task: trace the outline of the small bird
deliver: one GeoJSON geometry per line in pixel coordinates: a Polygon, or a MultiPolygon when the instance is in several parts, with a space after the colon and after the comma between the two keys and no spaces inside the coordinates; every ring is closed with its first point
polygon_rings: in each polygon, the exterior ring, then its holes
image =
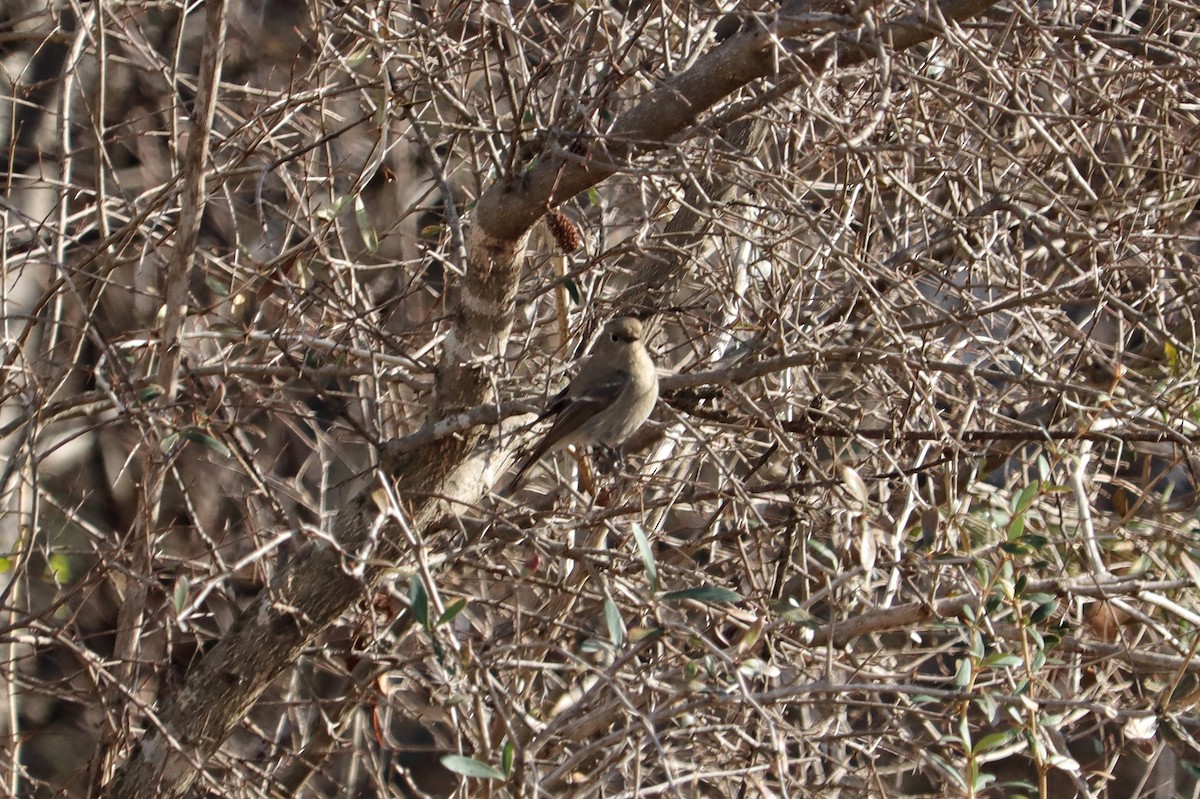
{"type": "Polygon", "coordinates": [[[654,364],[642,341],[643,329],[639,320],[629,317],[619,317],[608,321],[576,377],[551,402],[538,419],[554,417],[554,422],[523,462],[508,485],[506,493],[511,493],[529,469],[546,454],[571,444],[616,446],[635,432],[648,418],[658,398],[658,379],[654,364]]]}

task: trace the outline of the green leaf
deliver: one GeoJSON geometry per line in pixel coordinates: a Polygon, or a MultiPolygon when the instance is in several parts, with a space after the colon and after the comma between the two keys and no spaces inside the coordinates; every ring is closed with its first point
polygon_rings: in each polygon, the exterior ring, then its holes
{"type": "Polygon", "coordinates": [[[958,722],[958,726],[959,738],[965,748],[970,751],[972,747],[971,730],[969,720],[965,714],[960,714],[958,722]]]}
{"type": "Polygon", "coordinates": [[[1008,653],[1001,653],[997,652],[989,655],[982,659],[980,663],[980,668],[1000,668],[1020,666],[1023,661],[1018,656],[1008,653]]]}
{"type": "Polygon", "coordinates": [[[190,583],[186,576],[181,576],[176,579],[174,589],[172,595],[172,602],[174,609],[178,612],[184,608],[188,595],[190,583]]]}
{"type": "Polygon", "coordinates": [[[429,604],[427,591],[420,576],[415,575],[410,579],[409,590],[409,599],[411,611],[418,622],[427,629],[429,628],[429,604]]]}
{"type": "Polygon", "coordinates": [[[467,598],[460,598],[447,607],[438,619],[435,626],[441,626],[453,620],[467,605],[467,598]]]}
{"type": "Polygon", "coordinates": [[[997,749],[1013,740],[1020,733],[1019,729],[1006,729],[1006,731],[986,735],[978,740],[972,752],[981,755],[988,750],[997,749]]]}
{"type": "Polygon", "coordinates": [[[1036,624],[1046,620],[1054,613],[1058,606],[1057,600],[1044,603],[1038,606],[1029,616],[1030,622],[1036,624]]]}
{"type": "Polygon", "coordinates": [[[981,692],[973,698],[972,702],[989,721],[995,722],[998,714],[999,706],[997,700],[991,693],[985,692],[981,692]]]}
{"type": "Polygon", "coordinates": [[[505,743],[502,749],[501,757],[502,771],[506,777],[511,775],[514,758],[515,748],[512,742],[510,741],[505,743]]]}
{"type": "Polygon", "coordinates": [[[48,556],[46,564],[46,573],[56,584],[65,584],[69,582],[71,578],[71,564],[69,558],[65,555],[55,553],[48,556]]]}
{"type": "Polygon", "coordinates": [[[1014,506],[1013,512],[1014,516],[1023,515],[1029,509],[1041,490],[1042,484],[1040,480],[1034,480],[1029,483],[1020,493],[1017,497],[1014,506]]]}
{"type": "Polygon", "coordinates": [[[972,672],[971,664],[969,658],[960,658],[958,661],[954,681],[954,685],[958,688],[962,689],[969,685],[971,680],[972,672]]]}
{"type": "Polygon", "coordinates": [[[609,652],[613,651],[613,645],[610,641],[597,638],[587,638],[579,646],[581,653],[588,653],[609,652]]]}
{"type": "Polygon", "coordinates": [[[657,592],[658,586],[656,564],[652,548],[644,529],[639,523],[634,523],[632,528],[635,541],[645,568],[652,592],[657,592]]]}
{"type": "Polygon", "coordinates": [[[355,68],[364,62],[371,53],[371,46],[364,45],[355,49],[346,59],[346,64],[351,68],[355,68]]]}
{"type": "Polygon", "coordinates": [[[183,431],[182,436],[188,440],[197,443],[214,452],[228,458],[232,453],[226,445],[205,431],[199,428],[191,427],[183,431]]]}
{"type": "Polygon", "coordinates": [[[969,651],[972,656],[977,659],[982,659],[986,654],[986,646],[981,632],[977,629],[972,629],[969,635],[969,651]]]}
{"type": "Polygon", "coordinates": [[[472,758],[459,755],[445,755],[440,758],[441,764],[450,771],[465,777],[482,779],[501,780],[505,779],[505,774],[491,766],[472,758]]]}
{"type": "Polygon", "coordinates": [[[180,437],[179,433],[171,433],[162,439],[160,443],[160,451],[164,454],[169,454],[175,449],[180,437]]]}
{"type": "Polygon", "coordinates": [[[1164,357],[1169,367],[1172,376],[1177,377],[1182,373],[1181,362],[1178,349],[1175,345],[1168,341],[1163,343],[1164,357]]]}
{"type": "MultiPolygon", "coordinates": [[[[992,774],[984,772],[980,772],[975,775],[973,779],[973,787],[976,794],[981,793],[986,790],[988,786],[996,780],[996,776],[992,774]]],[[[979,768],[977,763],[972,763],[972,770],[979,768]]]]}
{"type": "Polygon", "coordinates": [[[610,642],[616,647],[620,647],[624,640],[625,630],[623,622],[618,608],[615,602],[610,597],[606,597],[604,603],[604,614],[610,642]]]}
{"type": "Polygon", "coordinates": [[[693,600],[709,603],[734,602],[742,601],[743,597],[737,592],[729,589],[713,586],[702,586],[665,593],[661,599],[666,602],[693,600]]]}
{"type": "Polygon", "coordinates": [[[315,212],[316,217],[325,221],[330,221],[340,215],[345,206],[347,201],[347,197],[339,197],[329,205],[320,209],[315,212]]]}
{"type": "Polygon", "coordinates": [[[354,205],[356,218],[363,241],[368,250],[373,253],[377,252],[379,245],[379,240],[361,196],[356,194],[354,198],[354,205]]]}

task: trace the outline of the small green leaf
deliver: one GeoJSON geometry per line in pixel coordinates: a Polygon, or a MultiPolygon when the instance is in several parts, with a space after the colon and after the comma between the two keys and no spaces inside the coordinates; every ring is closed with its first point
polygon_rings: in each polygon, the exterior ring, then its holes
{"type": "Polygon", "coordinates": [[[655,559],[651,545],[644,529],[640,524],[634,523],[632,528],[635,541],[645,568],[652,592],[656,592],[658,588],[658,583],[655,559]]]}
{"type": "Polygon", "coordinates": [[[1012,654],[995,652],[982,659],[980,663],[980,668],[1003,668],[1020,666],[1023,661],[1017,656],[1012,654]]]}
{"type": "Polygon", "coordinates": [[[155,384],[151,384],[142,388],[137,394],[137,399],[139,403],[147,403],[163,395],[163,388],[155,384]]]}
{"type": "Polygon", "coordinates": [[[340,197],[330,204],[316,211],[315,216],[324,221],[330,221],[336,218],[343,210],[347,201],[346,197],[340,197]]]}
{"type": "Polygon", "coordinates": [[[610,642],[616,647],[620,647],[624,640],[625,630],[623,622],[618,608],[615,602],[610,597],[606,597],[604,603],[604,614],[610,642]]]}
{"type": "Polygon", "coordinates": [[[46,566],[46,573],[56,584],[65,584],[69,582],[71,578],[71,566],[69,558],[64,555],[55,553],[48,556],[46,566]]]}
{"type": "Polygon", "coordinates": [[[506,777],[511,775],[514,758],[515,748],[511,741],[505,743],[502,749],[501,758],[502,771],[506,777]]]}
{"type": "Polygon", "coordinates": [[[1169,367],[1172,376],[1177,377],[1181,375],[1181,361],[1179,356],[1179,352],[1176,346],[1167,340],[1163,345],[1164,357],[1169,367]]]}
{"type": "Polygon", "coordinates": [[[169,454],[175,449],[180,437],[179,433],[171,433],[162,439],[160,443],[160,451],[164,454],[169,454]]]}
{"type": "Polygon", "coordinates": [[[972,702],[989,721],[995,722],[998,714],[999,706],[997,701],[991,693],[985,692],[981,692],[971,700],[972,702]]]}
{"type": "Polygon", "coordinates": [[[450,604],[438,619],[435,626],[441,626],[453,620],[467,605],[467,598],[461,598],[450,604]]]}
{"type": "Polygon", "coordinates": [[[1041,490],[1042,484],[1040,480],[1034,480],[1029,483],[1020,493],[1017,497],[1014,506],[1013,512],[1014,516],[1022,515],[1029,509],[1041,490]]]}
{"type": "Polygon", "coordinates": [[[596,207],[600,206],[600,196],[598,191],[593,187],[586,190],[586,195],[591,206],[596,207]]]}
{"type": "Polygon", "coordinates": [[[354,205],[356,218],[363,241],[368,250],[373,253],[378,251],[379,243],[378,236],[373,226],[361,195],[356,194],[354,200],[354,205]]]}
{"type": "Polygon", "coordinates": [[[428,595],[422,580],[419,576],[415,575],[410,579],[409,590],[409,599],[411,611],[418,622],[424,627],[429,628],[429,608],[428,595]]]}
{"type": "Polygon", "coordinates": [[[491,766],[472,758],[459,755],[444,755],[439,759],[443,766],[451,772],[470,778],[501,780],[505,779],[505,774],[491,766]]]}
{"type": "Polygon", "coordinates": [[[12,559],[8,557],[0,557],[0,574],[8,573],[12,567],[12,559]]]}
{"type": "Polygon", "coordinates": [[[202,445],[204,447],[225,457],[230,457],[232,453],[226,445],[202,429],[193,427],[189,427],[183,431],[182,435],[188,440],[202,445]]]}
{"type": "Polygon", "coordinates": [[[1041,604],[1029,615],[1030,622],[1036,624],[1046,620],[1054,613],[1058,606],[1057,600],[1041,604]]]}
{"type": "Polygon", "coordinates": [[[176,579],[172,597],[173,606],[176,612],[182,610],[185,605],[188,595],[190,583],[186,576],[181,575],[176,579]]]}
{"type": "Polygon", "coordinates": [[[351,68],[357,67],[367,59],[371,52],[371,48],[366,45],[354,49],[346,60],[346,64],[351,68]]]}
{"type": "MultiPolygon", "coordinates": [[[[984,792],[988,786],[996,780],[996,775],[984,772],[980,772],[974,776],[973,783],[974,793],[978,794],[984,792]]],[[[972,763],[972,770],[979,768],[977,763],[972,763]]]]}
{"type": "Polygon", "coordinates": [[[972,677],[972,670],[969,658],[959,658],[957,666],[954,681],[955,686],[961,689],[969,685],[972,677]]]}
{"type": "Polygon", "coordinates": [[[613,645],[610,641],[597,638],[587,638],[579,646],[581,652],[588,653],[609,652],[613,651],[613,645]]]}
{"type": "Polygon", "coordinates": [[[694,600],[708,603],[737,602],[742,600],[742,596],[737,592],[729,589],[713,586],[700,586],[666,593],[662,597],[663,601],[671,602],[676,601],[694,600]]]}
{"type": "Polygon", "coordinates": [[[972,656],[977,659],[982,659],[986,654],[986,647],[981,632],[977,629],[972,629],[969,635],[969,651],[972,656]]]}

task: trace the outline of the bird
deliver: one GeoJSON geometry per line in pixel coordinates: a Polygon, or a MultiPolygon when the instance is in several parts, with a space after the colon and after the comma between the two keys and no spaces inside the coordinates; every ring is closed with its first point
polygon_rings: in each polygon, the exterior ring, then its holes
{"type": "Polygon", "coordinates": [[[538,419],[554,418],[554,422],[525,458],[507,487],[506,493],[511,493],[531,467],[547,454],[572,444],[616,447],[636,431],[649,417],[658,399],[658,379],[654,363],[643,343],[643,326],[639,320],[631,317],[617,317],[607,322],[575,378],[550,403],[538,419]]]}

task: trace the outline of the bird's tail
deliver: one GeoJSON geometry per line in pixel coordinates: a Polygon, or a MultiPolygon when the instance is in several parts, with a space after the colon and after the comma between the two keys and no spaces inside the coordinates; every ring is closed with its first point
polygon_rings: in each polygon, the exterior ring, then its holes
{"type": "Polygon", "coordinates": [[[519,485],[528,470],[533,465],[534,461],[532,455],[526,457],[511,479],[507,483],[501,493],[505,496],[511,495],[519,485]]]}

